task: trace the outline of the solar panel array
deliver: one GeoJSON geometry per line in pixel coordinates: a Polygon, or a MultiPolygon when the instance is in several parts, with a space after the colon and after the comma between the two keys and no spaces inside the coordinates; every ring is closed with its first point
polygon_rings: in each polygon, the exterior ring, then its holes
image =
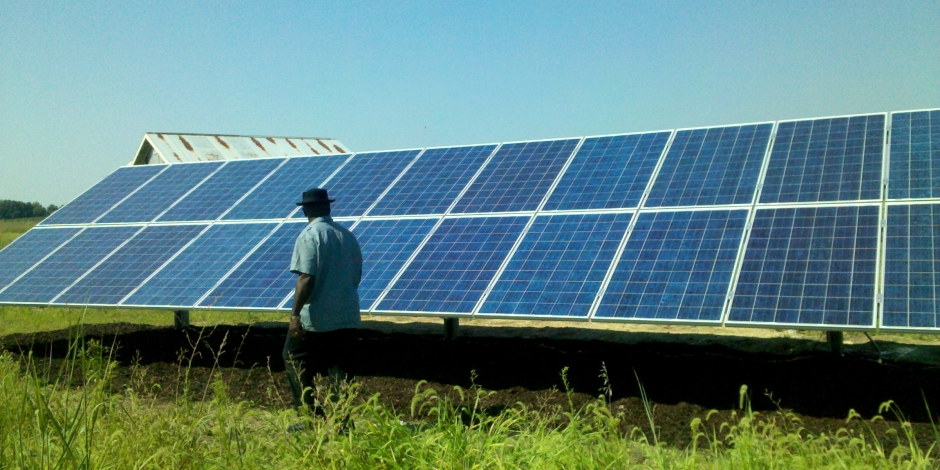
{"type": "Polygon", "coordinates": [[[0,252],[0,304],[87,305],[145,308],[283,311],[291,307],[294,276],[287,271],[295,238],[305,223],[294,202],[307,186],[327,187],[335,200],[333,218],[357,234],[365,258],[359,304],[364,312],[392,314],[841,329],[891,328],[930,331],[940,328],[940,288],[935,278],[940,257],[940,109],[567,139],[323,156],[312,156],[120,168],[0,252]]]}

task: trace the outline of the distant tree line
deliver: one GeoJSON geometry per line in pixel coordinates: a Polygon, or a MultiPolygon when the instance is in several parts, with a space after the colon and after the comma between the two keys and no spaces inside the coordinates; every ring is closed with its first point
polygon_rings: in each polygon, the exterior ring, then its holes
{"type": "Polygon", "coordinates": [[[11,219],[26,218],[45,217],[56,211],[59,207],[54,205],[44,206],[37,202],[33,202],[29,203],[20,201],[8,200],[0,200],[0,219],[11,219]]]}

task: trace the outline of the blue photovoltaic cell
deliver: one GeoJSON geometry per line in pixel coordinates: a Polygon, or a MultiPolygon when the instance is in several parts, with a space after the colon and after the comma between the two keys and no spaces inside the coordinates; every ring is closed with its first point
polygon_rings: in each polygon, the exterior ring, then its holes
{"type": "Polygon", "coordinates": [[[494,144],[478,146],[428,149],[378,203],[368,214],[372,215],[441,214],[446,211],[479,168],[496,147],[494,144]]]}
{"type": "Polygon", "coordinates": [[[182,226],[155,226],[147,227],[115,252],[78,282],[52,302],[57,304],[116,305],[145,279],[162,265],[183,246],[203,230],[206,225],[184,225],[182,226]]]}
{"type": "MultiPolygon", "coordinates": [[[[325,186],[329,193],[330,198],[336,200],[332,205],[332,217],[349,217],[362,215],[420,152],[420,150],[399,151],[356,154],[325,186]]],[[[304,218],[303,214],[299,212],[293,217],[304,218]]]]}
{"type": "Polygon", "coordinates": [[[622,318],[687,321],[720,321],[748,213],[745,209],[675,212],[643,213],[639,216],[594,317],[599,318],[622,318]]]}
{"type": "Polygon", "coordinates": [[[51,300],[140,229],[141,227],[125,227],[107,227],[87,228],[17,281],[10,285],[0,295],[0,302],[19,303],[45,303],[51,300]]]}
{"type": "Polygon", "coordinates": [[[550,187],[578,144],[578,139],[503,144],[454,208],[453,213],[463,213],[514,211],[529,211],[537,209],[550,187]]]}
{"type": "MultiPolygon", "coordinates": [[[[215,225],[201,235],[158,273],[125,301],[122,305],[191,307],[253,248],[276,227],[275,223],[235,224],[215,225]]],[[[209,302],[206,306],[211,307],[213,303],[209,302]]]]}
{"type": "Polygon", "coordinates": [[[280,227],[267,239],[240,265],[205,299],[201,302],[200,306],[258,308],[275,308],[294,290],[296,275],[288,272],[295,241],[307,223],[299,222],[297,223],[286,223],[280,227]]]}
{"type": "Polygon", "coordinates": [[[545,206],[544,210],[560,210],[626,208],[637,206],[671,134],[670,132],[596,137],[586,139],[545,206]]]}
{"type": "Polygon", "coordinates": [[[760,172],[772,129],[772,124],[751,125],[678,131],[669,150],[646,202],[646,207],[734,204],[750,204],[753,200],[760,172]]]}
{"type": "Polygon", "coordinates": [[[758,210],[748,242],[728,321],[810,325],[872,326],[879,208],[871,206],[774,209],[758,210]]]}
{"type": "Polygon", "coordinates": [[[58,228],[56,229],[33,229],[24,234],[0,251],[0,291],[19,276],[78,232],[80,228],[58,228]]]}
{"type": "Polygon", "coordinates": [[[880,199],[885,116],[880,114],[860,117],[822,119],[779,123],[760,199],[761,203],[839,201],[880,199]]]}
{"type": "Polygon", "coordinates": [[[479,314],[498,314],[587,317],[633,214],[545,215],[537,217],[484,302],[479,314]]]}
{"type": "Polygon", "coordinates": [[[355,233],[363,254],[363,270],[362,281],[358,290],[362,310],[368,310],[437,222],[439,219],[405,219],[403,220],[385,220],[365,221],[356,226],[355,233]]]}
{"type": "Polygon", "coordinates": [[[933,198],[940,197],[940,110],[898,113],[892,114],[888,197],[894,199],[907,198],[933,198]]]}
{"type": "Polygon", "coordinates": [[[408,312],[433,312],[470,313],[528,222],[529,217],[488,217],[448,219],[433,233],[428,242],[379,304],[376,310],[408,312]]]}
{"type": "Polygon", "coordinates": [[[224,220],[275,219],[287,217],[297,207],[296,202],[300,200],[303,191],[311,187],[322,186],[324,180],[328,177],[348,159],[350,155],[332,155],[316,157],[298,157],[290,159],[280,167],[267,179],[223,217],[224,220]]]}
{"type": "Polygon", "coordinates": [[[103,216],[98,223],[109,223],[151,222],[201,181],[218,169],[225,162],[209,162],[194,164],[178,164],[172,165],[146,185],[123,202],[103,216]]]}
{"type": "Polygon", "coordinates": [[[940,270],[940,205],[888,206],[886,251],[884,283],[883,327],[934,328],[940,326],[938,319],[940,315],[940,283],[937,274],[940,270]]]}
{"type": "Polygon", "coordinates": [[[67,224],[83,224],[92,222],[155,175],[166,167],[165,165],[148,165],[144,166],[121,167],[117,170],[74,200],[55,212],[43,221],[40,225],[67,224]]]}
{"type": "Polygon", "coordinates": [[[204,220],[209,221],[217,219],[221,214],[285,160],[281,158],[275,159],[260,159],[236,161],[230,161],[223,167],[163,215],[159,217],[158,221],[197,221],[204,220]]]}
{"type": "MultiPolygon", "coordinates": [[[[295,241],[307,223],[286,223],[280,227],[268,238],[213,291],[200,305],[213,307],[275,309],[294,289],[297,276],[289,271],[295,241]]],[[[353,221],[336,221],[341,225],[349,229],[353,221]]]]}

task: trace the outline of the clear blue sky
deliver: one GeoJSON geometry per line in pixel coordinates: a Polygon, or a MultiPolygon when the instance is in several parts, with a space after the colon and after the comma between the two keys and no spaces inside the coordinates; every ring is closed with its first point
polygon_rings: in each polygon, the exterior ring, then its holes
{"type": "Polygon", "coordinates": [[[271,2],[52,2],[5,0],[0,3],[0,198],[63,204],[133,157],[145,131],[333,137],[355,150],[375,150],[605,134],[786,119],[940,107],[940,5],[938,1],[753,2],[468,2],[458,5],[447,2],[271,2]]]}

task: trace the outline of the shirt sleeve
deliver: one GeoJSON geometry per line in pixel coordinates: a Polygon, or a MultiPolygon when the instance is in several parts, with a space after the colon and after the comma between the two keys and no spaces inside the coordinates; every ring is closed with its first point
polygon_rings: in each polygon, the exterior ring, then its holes
{"type": "Polygon", "coordinates": [[[316,261],[317,253],[312,241],[305,230],[298,238],[295,243],[292,259],[290,267],[290,272],[297,274],[303,274],[314,275],[317,263],[316,261]]]}
{"type": "Polygon", "coordinates": [[[354,251],[354,257],[353,261],[355,264],[355,270],[357,274],[356,283],[357,289],[361,283],[362,271],[363,266],[363,262],[360,245],[359,245],[357,240],[353,237],[354,251]]]}

